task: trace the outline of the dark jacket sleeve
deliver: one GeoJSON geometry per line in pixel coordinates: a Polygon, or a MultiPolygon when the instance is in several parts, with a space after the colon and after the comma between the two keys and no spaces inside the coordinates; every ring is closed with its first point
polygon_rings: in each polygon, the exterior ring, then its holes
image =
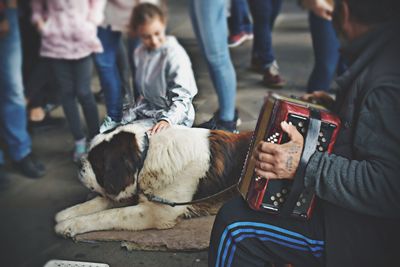
{"type": "Polygon", "coordinates": [[[357,160],[348,159],[343,157],[317,152],[311,157],[306,170],[305,186],[314,186],[317,196],[327,201],[348,209],[371,215],[392,218],[400,218],[400,89],[387,88],[376,88],[368,97],[360,112],[358,121],[356,125],[354,142],[353,147],[357,160]]]}

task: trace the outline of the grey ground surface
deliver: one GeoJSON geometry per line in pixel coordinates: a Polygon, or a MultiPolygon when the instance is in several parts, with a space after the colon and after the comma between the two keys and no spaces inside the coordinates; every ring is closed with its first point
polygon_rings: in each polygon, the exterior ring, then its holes
{"type": "MultiPolygon", "coordinates": [[[[39,180],[25,179],[10,164],[6,165],[11,183],[9,187],[0,193],[0,266],[9,267],[26,266],[31,267],[42,266],[51,259],[103,262],[113,267],[138,266],[207,266],[207,252],[188,253],[180,252],[129,252],[121,248],[119,242],[97,243],[78,243],[56,236],[53,230],[55,213],[64,208],[83,201],[87,198],[88,192],[78,181],[76,167],[72,161],[73,140],[66,126],[60,128],[33,133],[33,149],[38,158],[47,165],[47,175],[39,180]]],[[[281,72],[288,82],[286,88],[280,91],[286,94],[302,94],[312,66],[313,57],[306,13],[297,6],[294,0],[286,0],[273,35],[274,48],[281,72]]],[[[187,12],[187,0],[168,0],[170,15],[169,33],[176,35],[191,57],[199,89],[199,93],[194,102],[197,112],[196,123],[208,119],[217,108],[217,99],[204,61],[199,51],[187,12]]],[[[230,50],[237,74],[238,85],[237,92],[237,104],[243,124],[238,129],[245,130],[254,128],[263,99],[269,89],[261,85],[261,75],[249,72],[251,42],[247,42],[243,46],[230,50]]],[[[59,108],[52,112],[54,116],[63,117],[63,111],[59,108]]],[[[98,90],[98,80],[94,77],[94,90],[98,90]]],[[[100,112],[104,115],[104,105],[99,104],[100,112]]]]}

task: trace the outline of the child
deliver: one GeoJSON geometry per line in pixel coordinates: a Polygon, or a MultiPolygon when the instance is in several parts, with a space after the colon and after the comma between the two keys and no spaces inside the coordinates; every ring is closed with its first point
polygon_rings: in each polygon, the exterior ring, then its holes
{"type": "Polygon", "coordinates": [[[63,109],[71,131],[75,141],[75,146],[73,160],[77,161],[86,153],[86,138],[80,121],[80,117],[76,99],[80,102],[85,117],[90,139],[98,133],[99,125],[98,111],[94,97],[91,91],[92,63],[91,55],[95,52],[102,52],[102,47],[97,35],[97,26],[102,22],[105,3],[105,0],[76,0],[72,1],[58,0],[32,0],[32,20],[41,34],[41,44],[40,55],[48,59],[50,65],[54,73],[56,81],[60,90],[63,109]]]}
{"type": "Polygon", "coordinates": [[[140,96],[135,107],[129,110],[129,113],[124,115],[123,123],[125,123],[135,120],[146,120],[151,122],[150,126],[150,133],[153,134],[167,128],[172,125],[183,125],[188,127],[192,126],[194,119],[194,108],[192,102],[193,97],[197,94],[197,88],[192,69],[190,60],[184,49],[177,41],[175,37],[165,35],[166,23],[166,16],[158,6],[147,3],[143,3],[134,8],[130,24],[130,28],[136,35],[140,37],[142,43],[135,51],[134,57],[136,70],[135,87],[140,96]]]}

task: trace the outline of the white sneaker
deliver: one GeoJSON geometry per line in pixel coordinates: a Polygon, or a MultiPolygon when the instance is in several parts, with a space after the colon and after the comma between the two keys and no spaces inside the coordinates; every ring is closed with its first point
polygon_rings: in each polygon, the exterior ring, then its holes
{"type": "Polygon", "coordinates": [[[120,125],[120,123],[118,122],[113,121],[109,116],[106,116],[101,126],[100,127],[99,131],[100,133],[104,133],[105,132],[113,129],[120,125]]]}

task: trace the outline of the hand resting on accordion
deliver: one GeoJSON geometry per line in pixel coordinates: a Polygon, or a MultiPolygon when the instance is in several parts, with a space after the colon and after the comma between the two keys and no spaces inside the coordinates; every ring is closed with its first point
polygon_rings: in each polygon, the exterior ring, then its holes
{"type": "Polygon", "coordinates": [[[281,121],[281,129],[288,134],[290,141],[283,144],[275,144],[264,141],[260,141],[255,150],[253,156],[255,160],[255,173],[262,177],[273,179],[293,179],[299,164],[304,144],[304,139],[300,132],[296,128],[295,126],[289,124],[285,121],[281,121]]]}
{"type": "Polygon", "coordinates": [[[315,104],[318,104],[323,106],[327,108],[327,109],[331,109],[332,108],[334,103],[334,99],[327,93],[323,91],[315,91],[312,93],[306,94],[300,97],[301,100],[315,104]]]}

